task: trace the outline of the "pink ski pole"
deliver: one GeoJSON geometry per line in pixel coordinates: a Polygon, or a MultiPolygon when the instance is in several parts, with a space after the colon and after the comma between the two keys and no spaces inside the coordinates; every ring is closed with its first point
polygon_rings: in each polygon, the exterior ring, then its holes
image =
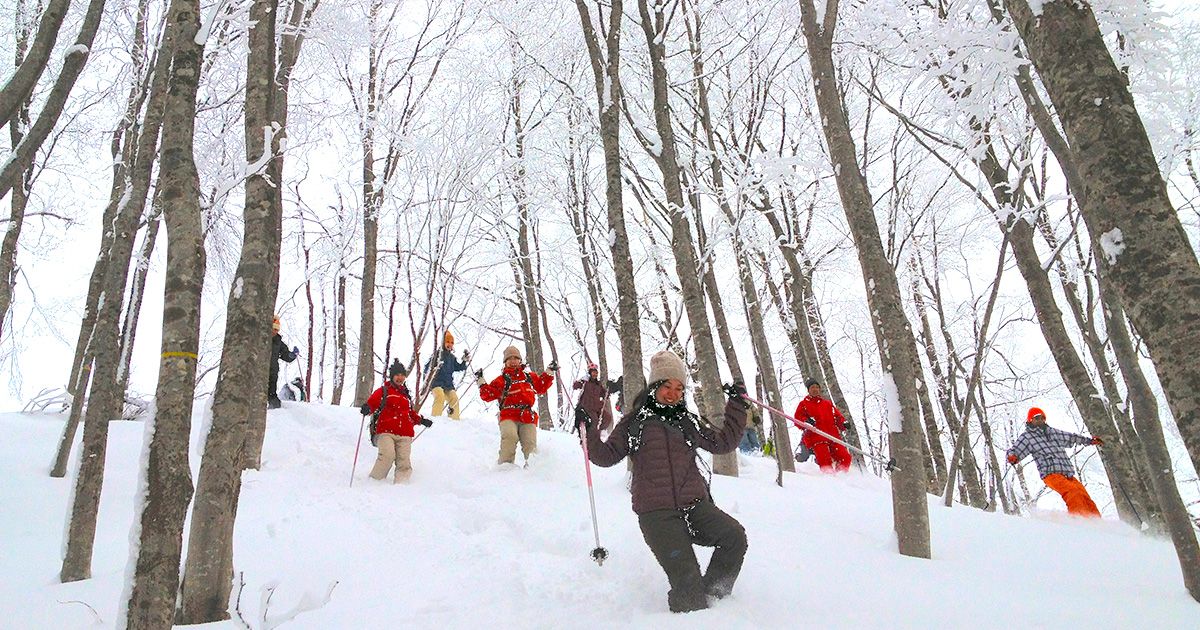
{"type": "Polygon", "coordinates": [[[746,394],[742,394],[744,399],[778,415],[794,423],[797,427],[811,431],[834,442],[844,446],[850,451],[858,453],[862,456],[885,464],[885,470],[894,471],[900,470],[894,459],[888,459],[869,453],[819,429],[811,424],[798,419],[761,401],[755,399],[746,394]]]}
{"type": "Polygon", "coordinates": [[[590,458],[588,452],[587,437],[586,433],[587,429],[586,426],[580,433],[583,454],[585,462],[585,468],[593,528],[596,547],[592,550],[591,555],[592,559],[602,566],[603,562],[608,556],[608,551],[600,545],[598,529],[598,523],[594,498],[594,493],[591,473],[590,468],[590,458]]]}
{"type": "Polygon", "coordinates": [[[350,486],[352,489],[355,471],[359,454],[359,450],[361,446],[361,440],[367,415],[363,415],[357,442],[355,452],[350,479],[350,486]]]}

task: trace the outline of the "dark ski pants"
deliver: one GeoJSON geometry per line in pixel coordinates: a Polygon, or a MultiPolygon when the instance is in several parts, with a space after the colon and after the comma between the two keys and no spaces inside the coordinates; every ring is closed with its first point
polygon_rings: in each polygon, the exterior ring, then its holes
{"type": "Polygon", "coordinates": [[[687,612],[708,608],[707,596],[720,598],[730,594],[740,571],[747,548],[747,540],[744,528],[738,521],[721,510],[711,501],[703,501],[690,508],[679,510],[656,510],[639,515],[639,525],[647,544],[666,573],[669,583],[668,603],[671,612],[687,612]],[[702,575],[692,544],[717,548],[713,554],[706,573],[702,575]]]}

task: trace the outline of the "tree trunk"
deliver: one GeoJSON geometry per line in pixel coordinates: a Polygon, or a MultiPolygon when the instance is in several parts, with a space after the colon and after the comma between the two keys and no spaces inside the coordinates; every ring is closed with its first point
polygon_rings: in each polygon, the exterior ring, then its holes
{"type": "MultiPolygon", "coordinates": [[[[568,175],[568,213],[580,253],[580,258],[588,293],[596,336],[597,360],[601,382],[608,382],[606,310],[607,306],[598,272],[598,258],[592,234],[589,200],[591,190],[585,173],[581,173],[580,159],[583,155],[579,142],[578,116],[573,108],[568,113],[570,120],[570,151],[567,163],[568,175]]],[[[588,350],[584,345],[585,355],[588,350]]]]}
{"type": "MultiPolygon", "coordinates": [[[[601,49],[585,0],[575,0],[592,67],[598,104],[598,114],[605,165],[606,207],[618,302],[619,334],[621,345],[623,384],[622,400],[630,401],[646,387],[636,281],[624,215],[622,168],[620,154],[620,141],[622,89],[620,79],[620,41],[622,30],[623,0],[610,0],[607,32],[605,36],[605,50],[601,49]]],[[[603,19],[599,14],[596,18],[603,28],[603,19]]],[[[602,7],[598,1],[596,8],[598,13],[602,7]]]]}
{"type": "MultiPolygon", "coordinates": [[[[0,340],[2,340],[16,282],[18,245],[31,188],[33,172],[32,165],[23,174],[18,184],[13,188],[10,203],[10,214],[0,246],[0,340]]],[[[17,2],[14,20],[16,31],[14,53],[14,65],[19,73],[22,65],[29,59],[28,50],[31,24],[26,23],[24,1],[17,2]]],[[[19,144],[30,121],[30,97],[20,100],[9,126],[11,148],[15,149],[19,144]]]]}
{"type": "MultiPolygon", "coordinates": [[[[714,344],[702,286],[695,272],[700,264],[693,246],[694,241],[688,221],[677,159],[675,136],[671,121],[664,39],[668,27],[664,5],[656,4],[652,15],[647,0],[637,0],[641,23],[649,51],[653,89],[654,116],[661,147],[656,162],[662,174],[671,226],[672,247],[695,352],[696,365],[700,382],[698,406],[702,416],[713,422],[721,422],[725,396],[722,391],[714,344]]],[[[738,468],[736,453],[713,456],[713,473],[737,476],[738,468]]]]}
{"type": "Polygon", "coordinates": [[[90,577],[90,567],[105,460],[108,422],[120,417],[125,392],[119,389],[119,373],[121,364],[120,321],[137,221],[145,207],[162,118],[163,104],[167,95],[169,53],[157,63],[146,107],[145,121],[137,140],[133,163],[122,183],[124,194],[117,200],[113,223],[104,227],[113,233],[90,346],[94,358],[89,399],[84,420],[83,450],[74,490],[66,550],[60,577],[65,583],[90,577]]]}
{"type": "Polygon", "coordinates": [[[255,0],[250,14],[253,25],[249,38],[245,127],[247,163],[259,166],[246,180],[243,247],[229,303],[220,374],[214,394],[211,426],[205,445],[192,521],[179,619],[184,623],[204,623],[227,618],[233,573],[233,536],[243,469],[259,467],[265,429],[266,393],[271,357],[271,337],[267,332],[277,296],[280,258],[282,209],[277,187],[283,177],[280,148],[286,123],[286,76],[279,76],[280,60],[276,59],[277,0],[255,0]]]}
{"type": "Polygon", "coordinates": [[[931,555],[929,526],[920,442],[919,404],[913,388],[917,380],[913,367],[918,364],[914,338],[903,310],[896,276],[882,244],[866,179],[859,166],[846,112],[840,98],[832,55],[833,34],[837,18],[838,0],[828,0],[822,22],[818,24],[813,0],[800,0],[802,28],[807,41],[818,105],[842,203],[857,249],[863,274],[883,371],[883,385],[889,392],[890,449],[901,470],[892,472],[894,524],[901,554],[928,559],[931,555]]]}
{"type": "MultiPolygon", "coordinates": [[[[90,0],[74,45],[64,52],[62,68],[52,87],[42,108],[33,124],[0,169],[0,199],[15,186],[19,184],[24,174],[36,157],[38,151],[55,126],[64,109],[67,100],[90,55],[90,50],[101,21],[106,0],[90,0]]],[[[28,93],[23,93],[17,103],[22,102],[28,93]]]]}
{"type": "Polygon", "coordinates": [[[359,308],[360,312],[360,323],[357,364],[354,395],[352,404],[359,405],[365,402],[372,391],[376,380],[374,366],[374,327],[379,215],[382,209],[382,185],[376,171],[375,144],[379,93],[380,55],[377,34],[378,16],[382,3],[376,0],[370,7],[370,21],[371,41],[368,53],[367,83],[361,142],[362,150],[363,266],[359,308]]]}
{"type": "MultiPolygon", "coordinates": [[[[41,75],[47,66],[63,21],[71,4],[69,0],[51,0],[42,13],[36,35],[28,47],[28,54],[17,59],[16,69],[0,91],[0,127],[6,124],[23,127],[17,119],[21,110],[26,108],[41,75]]],[[[21,36],[24,40],[28,35],[27,31],[21,36]]]]}
{"type": "MultiPolygon", "coordinates": [[[[126,609],[126,627],[132,629],[171,628],[175,610],[184,524],[193,491],[189,454],[191,420],[200,333],[200,314],[205,265],[198,176],[193,156],[194,124],[203,45],[195,42],[200,23],[199,0],[172,0],[168,13],[168,29],[163,51],[173,51],[170,91],[164,108],[160,175],[157,189],[167,227],[168,237],[161,352],[153,429],[150,433],[149,456],[144,479],[145,501],[141,510],[133,578],[129,588],[126,609]]],[[[147,234],[148,249],[153,250],[153,232],[147,234]]]]}
{"type": "Polygon", "coordinates": [[[1186,588],[1193,598],[1200,602],[1200,548],[1193,523],[1177,487],[1170,454],[1166,446],[1157,401],[1150,386],[1141,369],[1133,343],[1124,319],[1123,310],[1114,291],[1101,290],[1101,298],[1106,318],[1106,328],[1125,382],[1136,428],[1142,440],[1149,465],[1149,482],[1158,499],[1165,525],[1175,548],[1186,588]]]}
{"type": "Polygon", "coordinates": [[[1005,0],[1005,5],[1014,21],[1063,125],[1084,189],[1078,200],[1096,251],[1101,252],[1099,267],[1117,293],[1134,326],[1144,340],[1193,463],[1200,466],[1200,366],[1191,358],[1200,342],[1200,266],[1170,200],[1142,121],[1122,74],[1112,60],[1090,7],[1085,3],[1048,3],[1036,20],[1026,0],[1005,0]]]}
{"type": "Polygon", "coordinates": [[[347,339],[345,322],[346,284],[345,269],[339,269],[336,286],[336,302],[334,311],[335,325],[335,347],[333,385],[331,400],[333,405],[340,405],[344,387],[346,363],[346,345],[347,339]]]}

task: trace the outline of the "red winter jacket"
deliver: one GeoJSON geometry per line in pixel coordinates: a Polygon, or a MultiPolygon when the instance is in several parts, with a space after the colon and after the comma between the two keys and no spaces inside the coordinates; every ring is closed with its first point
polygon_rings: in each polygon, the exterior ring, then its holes
{"type": "MultiPolygon", "coordinates": [[[[799,404],[794,415],[799,420],[810,423],[820,430],[836,437],[840,438],[846,423],[845,418],[830,400],[816,396],[808,395],[799,404]]],[[[805,430],[802,437],[802,443],[811,449],[816,445],[829,441],[828,439],[811,431],[805,430]]]]}
{"type": "Polygon", "coordinates": [[[382,434],[386,433],[400,436],[414,437],[414,425],[420,422],[421,416],[412,409],[410,397],[407,387],[388,383],[376,390],[368,399],[366,404],[374,411],[378,409],[386,388],[387,392],[386,401],[376,423],[376,434],[382,434]]]}
{"type": "Polygon", "coordinates": [[[499,400],[503,396],[500,406],[499,421],[510,420],[521,423],[534,424],[538,423],[538,414],[533,409],[537,396],[545,394],[553,383],[553,375],[546,373],[525,372],[524,366],[516,368],[505,368],[501,376],[488,383],[480,385],[479,390],[481,401],[488,402],[499,400]],[[507,393],[504,392],[507,384],[507,393]]]}

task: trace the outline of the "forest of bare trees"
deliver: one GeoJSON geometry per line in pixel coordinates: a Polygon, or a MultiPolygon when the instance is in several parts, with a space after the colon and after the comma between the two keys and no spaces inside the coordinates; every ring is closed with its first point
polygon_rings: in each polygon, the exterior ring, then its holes
{"type": "MultiPolygon", "coordinates": [[[[0,247],[0,360],[16,399],[38,395],[67,413],[49,474],[72,487],[60,580],[90,578],[111,422],[131,419],[148,425],[126,610],[129,628],[207,623],[230,617],[240,556],[233,543],[244,473],[260,468],[271,425],[265,403],[273,315],[301,355],[280,380],[301,379],[314,402],[358,407],[379,384],[392,358],[407,366],[416,403],[430,392],[424,368],[450,330],[480,369],[495,373],[503,347],[516,344],[534,370],[559,363],[568,382],[592,361],[628,402],[644,389],[647,356],[668,347],[691,369],[691,403],[709,423],[722,422],[723,382],[738,381],[774,407],[791,410],[814,378],[850,421],[844,438],[873,457],[854,459],[860,472],[890,479],[897,553],[922,559],[937,555],[928,512],[949,507],[1030,514],[1045,493],[1031,466],[1013,468],[1004,460],[1032,405],[1052,409],[1054,426],[1102,438],[1104,447],[1074,461],[1104,512],[1174,545],[1187,591],[1200,602],[1200,366],[1193,356],[1200,341],[1200,176],[1196,167],[1200,12],[1108,0],[841,0],[513,0],[137,0],[0,0],[0,50],[13,62],[0,90],[0,119],[11,143],[0,171],[0,195],[10,203],[0,247]]],[[[767,413],[765,426],[784,485],[798,434],[784,417],[767,413]]],[[[561,384],[540,402],[541,431],[568,429],[572,394],[561,384]]],[[[714,474],[738,476],[737,454],[712,456],[714,474]]],[[[464,404],[483,408],[469,384],[460,391],[464,404]]]]}

